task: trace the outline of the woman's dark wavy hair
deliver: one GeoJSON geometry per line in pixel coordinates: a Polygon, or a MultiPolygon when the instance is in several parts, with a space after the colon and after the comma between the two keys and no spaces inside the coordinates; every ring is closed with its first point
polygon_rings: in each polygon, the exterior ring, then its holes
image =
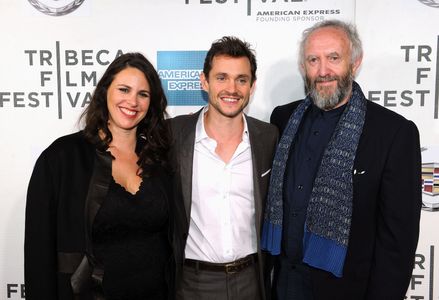
{"type": "Polygon", "coordinates": [[[140,122],[137,127],[137,134],[136,153],[139,157],[138,164],[140,168],[139,173],[149,175],[154,171],[157,166],[162,166],[169,170],[168,159],[168,154],[170,146],[170,129],[165,121],[167,102],[161,83],[160,79],[153,65],[140,53],[126,53],[115,59],[109,66],[98,83],[94,91],[90,104],[82,114],[81,119],[85,121],[85,127],[83,131],[87,139],[96,146],[98,150],[103,151],[107,150],[112,140],[112,135],[108,127],[109,112],[107,105],[107,92],[109,87],[117,74],[121,71],[129,67],[135,68],[141,71],[145,76],[150,87],[150,103],[148,111],[145,117],[140,122]]]}

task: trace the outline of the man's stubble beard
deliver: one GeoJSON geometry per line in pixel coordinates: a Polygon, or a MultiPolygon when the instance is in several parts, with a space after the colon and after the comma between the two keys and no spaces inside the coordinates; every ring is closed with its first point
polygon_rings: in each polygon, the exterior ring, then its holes
{"type": "Polygon", "coordinates": [[[305,79],[306,89],[307,94],[310,96],[314,103],[317,107],[323,110],[330,110],[334,108],[344,99],[350,94],[354,77],[353,79],[352,68],[350,67],[345,75],[341,77],[336,75],[332,76],[319,76],[313,81],[306,75],[305,79]],[[335,91],[331,92],[329,87],[324,87],[318,90],[316,86],[318,82],[332,81],[333,80],[337,80],[337,85],[335,91]]]}

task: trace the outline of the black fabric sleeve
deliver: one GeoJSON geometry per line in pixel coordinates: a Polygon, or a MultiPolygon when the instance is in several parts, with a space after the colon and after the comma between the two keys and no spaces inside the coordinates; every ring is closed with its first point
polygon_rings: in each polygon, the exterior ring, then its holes
{"type": "Polygon", "coordinates": [[[44,151],[37,161],[32,174],[28,188],[26,206],[24,256],[26,299],[31,300],[46,300],[57,299],[57,263],[56,240],[56,197],[55,190],[56,186],[54,173],[49,160],[44,151]]]}
{"type": "Polygon", "coordinates": [[[421,161],[419,135],[418,131],[414,123],[406,120],[395,134],[387,158],[381,183],[378,207],[375,252],[369,281],[367,300],[404,299],[409,283],[413,269],[415,252],[417,247],[419,232],[420,211],[422,203],[421,186],[421,161]]]}

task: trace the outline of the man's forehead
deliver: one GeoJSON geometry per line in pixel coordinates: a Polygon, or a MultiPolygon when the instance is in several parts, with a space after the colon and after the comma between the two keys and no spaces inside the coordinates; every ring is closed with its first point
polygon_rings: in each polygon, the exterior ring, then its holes
{"type": "Polygon", "coordinates": [[[231,73],[241,73],[245,74],[247,73],[251,74],[251,69],[250,62],[247,57],[243,56],[239,57],[234,57],[223,55],[215,56],[212,61],[212,70],[216,73],[222,73],[226,74],[231,73]]]}
{"type": "Polygon", "coordinates": [[[349,48],[350,42],[348,36],[344,30],[334,27],[325,27],[316,30],[309,35],[306,41],[305,46],[305,53],[312,48],[317,47],[321,47],[329,52],[334,52],[336,48],[340,48],[339,52],[344,50],[349,51],[350,47],[349,48]],[[334,49],[329,49],[330,45],[334,47],[334,49]]]}

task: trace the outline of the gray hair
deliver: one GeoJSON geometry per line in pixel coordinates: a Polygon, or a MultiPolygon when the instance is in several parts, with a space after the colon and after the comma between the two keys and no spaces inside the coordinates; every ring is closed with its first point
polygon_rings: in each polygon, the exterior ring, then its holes
{"type": "Polygon", "coordinates": [[[338,20],[326,20],[315,24],[311,27],[305,30],[302,35],[302,39],[300,43],[299,54],[299,64],[304,66],[305,58],[305,46],[308,39],[311,34],[317,30],[323,28],[328,27],[332,27],[341,30],[346,33],[350,42],[351,50],[351,63],[355,62],[359,58],[361,58],[363,54],[362,43],[355,25],[338,20]]]}

